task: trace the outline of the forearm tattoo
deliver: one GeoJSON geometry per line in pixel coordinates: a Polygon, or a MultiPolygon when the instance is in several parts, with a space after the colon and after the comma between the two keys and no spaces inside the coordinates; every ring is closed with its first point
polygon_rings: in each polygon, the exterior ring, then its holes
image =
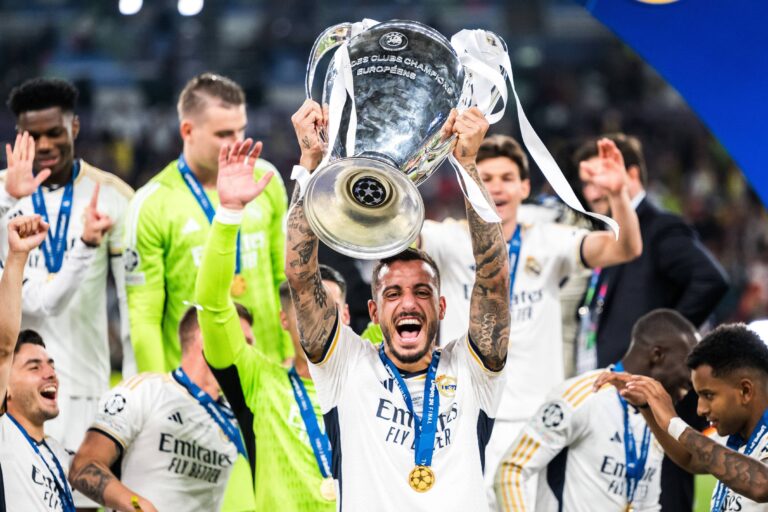
{"type": "Polygon", "coordinates": [[[693,469],[705,473],[710,473],[735,492],[753,500],[757,501],[768,492],[768,467],[760,461],[725,447],[688,427],[679,438],[679,442],[691,453],[693,469]]]}
{"type": "Polygon", "coordinates": [[[336,317],[336,304],[329,300],[321,278],[317,259],[318,239],[308,224],[303,209],[303,198],[299,199],[295,192],[287,224],[286,257],[286,274],[288,278],[297,319],[301,343],[311,360],[316,363],[321,358],[323,350],[333,328],[336,317]]]}
{"type": "MultiPolygon", "coordinates": [[[[506,359],[510,328],[509,295],[509,265],[501,225],[497,223],[489,223],[480,218],[469,203],[465,200],[466,211],[476,264],[475,281],[472,293],[470,311],[470,335],[485,363],[490,369],[497,370],[503,368],[506,359]]],[[[472,164],[466,167],[467,172],[480,184],[476,166],[472,164]]],[[[486,190],[480,186],[489,204],[493,204],[486,190]]]]}
{"type": "Polygon", "coordinates": [[[89,498],[103,505],[105,504],[104,493],[106,486],[115,478],[111,471],[97,463],[92,462],[85,465],[71,481],[73,487],[89,498]]]}

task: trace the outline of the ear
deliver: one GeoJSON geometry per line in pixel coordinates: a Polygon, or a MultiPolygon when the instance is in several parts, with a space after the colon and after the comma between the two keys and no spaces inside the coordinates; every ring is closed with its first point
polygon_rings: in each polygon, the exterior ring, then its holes
{"type": "Polygon", "coordinates": [[[181,138],[185,141],[190,137],[193,127],[193,123],[186,119],[181,121],[179,130],[181,138]]]}
{"type": "Polygon", "coordinates": [[[368,302],[368,308],[369,314],[371,321],[375,324],[379,324],[377,305],[375,301],[369,299],[368,302]]]}
{"type": "Polygon", "coordinates": [[[76,115],[73,116],[72,125],[72,140],[76,140],[78,136],[80,128],[80,124],[79,117],[76,115]]]}
{"type": "Polygon", "coordinates": [[[753,400],[755,392],[755,388],[754,383],[749,379],[745,378],[740,381],[739,385],[740,391],[740,398],[742,405],[746,405],[753,400]]]}
{"type": "Polygon", "coordinates": [[[439,298],[439,320],[443,320],[445,316],[446,310],[446,302],[445,297],[441,295],[439,298]]]}
{"type": "Polygon", "coordinates": [[[285,331],[289,331],[289,326],[288,317],[285,311],[281,310],[279,314],[280,318],[280,322],[281,326],[285,331]]]}
{"type": "Polygon", "coordinates": [[[341,313],[341,318],[342,324],[347,325],[349,325],[351,320],[351,316],[349,310],[348,304],[344,303],[341,313]]]}
{"type": "Polygon", "coordinates": [[[639,165],[632,165],[627,168],[627,174],[630,182],[635,185],[642,186],[642,184],[639,165]]]}
{"type": "Polygon", "coordinates": [[[649,362],[651,367],[659,365],[663,363],[665,356],[665,352],[660,346],[655,346],[651,348],[649,355],[649,362]]]}
{"type": "Polygon", "coordinates": [[[522,199],[524,200],[528,198],[530,194],[531,186],[530,179],[525,179],[521,181],[521,185],[522,199]]]}

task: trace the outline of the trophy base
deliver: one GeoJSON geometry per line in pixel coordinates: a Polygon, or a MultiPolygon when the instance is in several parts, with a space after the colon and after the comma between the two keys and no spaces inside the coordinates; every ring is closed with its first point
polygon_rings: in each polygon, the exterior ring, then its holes
{"type": "Polygon", "coordinates": [[[304,211],[311,228],[318,238],[335,251],[356,258],[370,260],[381,259],[399,253],[411,245],[420,233],[424,218],[424,205],[417,188],[401,171],[391,165],[376,159],[360,157],[338,159],[314,172],[305,192],[304,211]]]}

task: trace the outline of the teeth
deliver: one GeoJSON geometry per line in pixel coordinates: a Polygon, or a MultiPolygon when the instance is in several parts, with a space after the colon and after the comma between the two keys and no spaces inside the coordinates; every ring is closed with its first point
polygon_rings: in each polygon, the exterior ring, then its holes
{"type": "Polygon", "coordinates": [[[55,393],[56,391],[56,387],[52,385],[50,386],[48,386],[42,389],[42,392],[50,392],[55,393]]]}
{"type": "Polygon", "coordinates": [[[421,322],[415,319],[409,318],[404,318],[406,319],[401,319],[397,324],[398,326],[409,325],[413,325],[420,326],[421,322]]]}

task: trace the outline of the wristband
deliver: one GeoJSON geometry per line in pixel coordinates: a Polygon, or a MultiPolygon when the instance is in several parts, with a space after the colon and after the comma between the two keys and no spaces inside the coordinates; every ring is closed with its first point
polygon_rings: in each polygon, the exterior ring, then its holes
{"type": "Polygon", "coordinates": [[[295,165],[292,169],[291,175],[291,179],[295,181],[299,187],[299,194],[298,199],[302,199],[307,185],[311,177],[310,171],[304,167],[300,165],[295,165]]]}
{"type": "Polygon", "coordinates": [[[242,223],[244,209],[238,210],[230,209],[219,205],[216,211],[214,219],[215,220],[222,224],[233,225],[238,225],[242,223]]]}
{"type": "Polygon", "coordinates": [[[130,501],[134,511],[142,511],[142,506],[141,508],[138,496],[134,495],[132,495],[130,501]]]}
{"type": "Polygon", "coordinates": [[[671,437],[678,441],[683,432],[690,426],[686,422],[679,417],[675,417],[671,419],[667,429],[667,431],[671,437]]]}

